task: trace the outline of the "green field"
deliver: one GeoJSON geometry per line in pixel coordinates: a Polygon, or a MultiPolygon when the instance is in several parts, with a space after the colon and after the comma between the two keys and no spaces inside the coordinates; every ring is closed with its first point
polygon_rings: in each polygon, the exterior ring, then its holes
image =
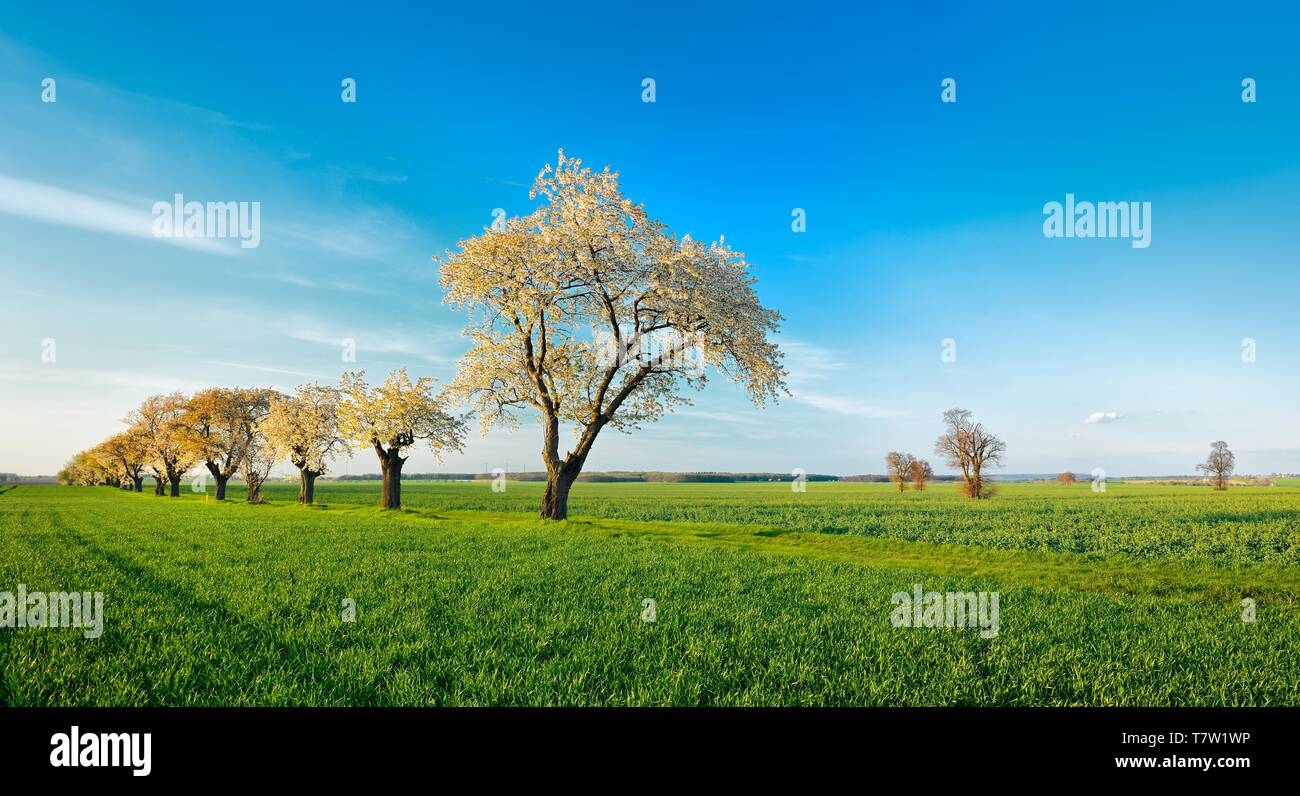
{"type": "Polygon", "coordinates": [[[900,495],[884,484],[810,483],[801,495],[785,484],[577,484],[568,522],[535,520],[541,484],[511,482],[503,494],[482,483],[406,482],[403,512],[377,510],[378,483],[320,483],[315,507],[295,506],[296,485],[269,484],[270,504],[255,506],[188,493],[179,501],[97,487],[0,487],[0,590],[103,591],[106,629],[98,640],[66,628],[0,629],[0,702],[19,705],[388,705],[1300,705],[1300,489],[1249,486],[1220,493],[1200,487],[1111,484],[1107,487],[1005,484],[990,502],[964,501],[950,484],[900,495]],[[891,596],[920,582],[926,590],[999,592],[1001,625],[996,638],[982,638],[975,629],[893,627],[891,596]],[[1242,597],[1257,600],[1257,622],[1242,621],[1242,597]],[[645,598],[656,600],[656,622],[641,619],[645,598]],[[343,622],[340,605],[355,599],[356,621],[343,622]]]}

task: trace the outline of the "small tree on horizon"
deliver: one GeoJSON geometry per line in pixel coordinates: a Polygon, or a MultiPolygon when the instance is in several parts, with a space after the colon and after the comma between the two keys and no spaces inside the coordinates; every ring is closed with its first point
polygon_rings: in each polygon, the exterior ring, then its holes
{"type": "Polygon", "coordinates": [[[1225,441],[1217,441],[1212,444],[1210,453],[1205,462],[1196,466],[1197,470],[1205,473],[1212,481],[1215,490],[1226,490],[1228,486],[1228,478],[1233,472],[1235,468],[1235,456],[1225,441]]]}
{"type": "Polygon", "coordinates": [[[915,458],[912,463],[910,469],[910,474],[914,489],[918,491],[924,491],[927,481],[931,480],[934,476],[933,468],[929,462],[923,459],[915,458]]]}
{"type": "Polygon", "coordinates": [[[1077,483],[1077,476],[1071,471],[1065,471],[1058,474],[1054,480],[1058,483],[1077,483]]]}
{"type": "Polygon", "coordinates": [[[902,452],[890,451],[886,457],[887,473],[891,482],[895,484],[899,492],[905,491],[908,483],[912,476],[912,467],[916,460],[912,455],[902,452]]]}
{"type": "Polygon", "coordinates": [[[991,487],[982,479],[983,468],[989,465],[999,466],[1006,451],[1005,443],[972,419],[972,413],[968,410],[953,407],[944,413],[945,433],[936,440],[935,452],[942,457],[948,466],[960,468],[964,479],[963,488],[968,498],[985,499],[992,494],[991,487]]]}

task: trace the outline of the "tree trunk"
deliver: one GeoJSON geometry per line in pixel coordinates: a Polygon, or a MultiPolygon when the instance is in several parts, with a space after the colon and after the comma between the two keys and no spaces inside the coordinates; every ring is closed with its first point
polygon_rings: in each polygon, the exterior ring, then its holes
{"type": "Polygon", "coordinates": [[[216,475],[215,500],[221,501],[226,499],[226,490],[229,477],[221,474],[216,475]]]}
{"type": "Polygon", "coordinates": [[[163,477],[159,476],[155,476],[155,489],[154,494],[157,496],[166,496],[166,483],[163,477]]]}
{"type": "Polygon", "coordinates": [[[401,508],[401,472],[405,459],[400,456],[400,449],[391,448],[387,451],[379,454],[383,476],[380,508],[396,510],[401,508]]]}
{"type": "Polygon", "coordinates": [[[570,489],[577,476],[577,471],[562,466],[549,471],[546,487],[544,492],[540,516],[545,519],[562,520],[567,518],[567,505],[570,489]]]}
{"type": "Polygon", "coordinates": [[[310,505],[313,503],[314,495],[314,483],[319,473],[303,467],[300,471],[300,493],[298,499],[299,504],[310,505]]]}
{"type": "Polygon", "coordinates": [[[180,485],[181,479],[180,475],[173,476],[169,475],[168,480],[170,484],[170,496],[174,498],[180,497],[180,485]]]}

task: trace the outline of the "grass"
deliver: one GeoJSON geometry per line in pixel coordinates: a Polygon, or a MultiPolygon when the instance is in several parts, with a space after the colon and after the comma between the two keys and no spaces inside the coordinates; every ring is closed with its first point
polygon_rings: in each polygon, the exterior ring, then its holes
{"type": "MultiPolygon", "coordinates": [[[[792,493],[789,483],[701,484],[588,483],[575,485],[570,505],[573,515],[616,519],[703,523],[726,523],[1005,549],[1172,558],[1216,563],[1263,562],[1300,566],[1300,491],[1263,487],[1241,487],[1222,492],[1200,487],[1110,483],[1102,493],[1092,491],[1092,484],[1001,484],[994,500],[975,502],[963,498],[952,484],[933,484],[925,493],[897,492],[891,485],[862,483],[810,483],[804,493],[792,493]]],[[[510,483],[505,493],[491,493],[488,483],[410,482],[404,484],[404,505],[535,514],[540,504],[542,483],[510,483]]],[[[378,483],[337,482],[320,484],[316,500],[331,505],[372,505],[378,502],[378,483]]],[[[268,487],[271,498],[294,501],[297,486],[279,484],[268,487]]]]}
{"type": "Polygon", "coordinates": [[[379,512],[376,483],[321,483],[316,507],[294,506],[295,487],[271,485],[271,505],[219,504],[194,494],[178,501],[99,488],[18,487],[0,492],[0,589],[104,591],[106,620],[102,638],[88,641],[75,629],[0,630],[0,700],[6,704],[183,705],[825,705],[1260,705],[1300,703],[1300,578],[1295,521],[1300,491],[1249,487],[1224,493],[1180,487],[1111,485],[1103,496],[1082,486],[1008,485],[987,505],[963,501],[946,486],[900,495],[874,484],[808,484],[808,493],[792,494],[788,484],[578,484],[566,523],[535,520],[539,485],[511,483],[503,495],[478,484],[407,482],[402,512],[379,512]],[[890,596],[919,582],[929,591],[999,591],[1001,627],[995,639],[972,630],[894,628],[890,596]],[[1242,622],[1240,599],[1258,600],[1258,622],[1242,622]],[[656,600],[657,622],[642,622],[643,599],[656,600]],[[341,621],[342,600],[356,600],[356,622],[341,621]]]}

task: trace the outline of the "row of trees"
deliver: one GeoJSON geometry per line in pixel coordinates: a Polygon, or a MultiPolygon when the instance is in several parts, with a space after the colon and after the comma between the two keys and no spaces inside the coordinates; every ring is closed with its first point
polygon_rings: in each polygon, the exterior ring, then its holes
{"type": "Polygon", "coordinates": [[[228,482],[238,474],[246,481],[248,502],[262,502],[261,489],[275,464],[286,459],[300,471],[299,503],[313,503],[315,483],[336,456],[355,448],[372,448],[378,457],[383,475],[381,507],[401,508],[401,471],[410,448],[423,440],[438,459],[445,450],[462,450],[466,423],[446,410],[443,398],[433,393],[433,379],[425,377],[412,382],[404,369],[391,372],[382,385],[368,386],[362,372],[344,373],[337,387],[317,384],[300,385],[290,396],[268,388],[209,388],[188,397],[179,393],[151,396],[125,418],[127,429],[74,456],[58,475],[62,483],[107,484],[142,492],[145,474],[155,479],[155,495],[180,496],[180,483],[194,468],[203,468],[214,479],[216,500],[225,500],[228,482]]]}
{"type": "MultiPolygon", "coordinates": [[[[523,414],[541,421],[541,456],[547,472],[541,517],[566,519],[568,493],[585,465],[599,434],[606,428],[630,432],[688,401],[682,388],[702,389],[710,373],[720,373],[740,384],[759,408],[787,391],[781,353],[773,339],[782,316],[759,301],[746,257],[719,239],[710,244],[675,233],[621,193],[617,171],[593,171],[560,150],[557,162],[540,170],[529,194],[538,204],[529,214],[500,221],[438,260],[444,302],[466,312],[470,319],[464,335],[473,342],[447,392],[448,400],[469,407],[485,431],[493,424],[514,428],[523,414]],[[565,429],[574,435],[571,447],[561,444],[565,429]]],[[[437,416],[422,399],[413,418],[404,402],[358,401],[345,377],[339,415],[340,436],[350,444],[374,445],[384,473],[384,505],[398,506],[402,452],[417,439],[428,439],[434,449],[459,446],[461,429],[439,407],[437,416]],[[363,406],[374,431],[352,427],[363,406]]],[[[241,457],[293,449],[256,410],[256,427],[265,444],[241,443],[241,457]]],[[[142,465],[179,479],[184,458],[163,459],[170,446],[150,442],[142,465]]],[[[303,474],[323,472],[324,462],[313,442],[304,458],[303,474]]],[[[206,457],[221,472],[233,472],[230,456],[206,457]]],[[[278,405],[286,399],[270,396],[264,413],[268,418],[278,405]]]]}

